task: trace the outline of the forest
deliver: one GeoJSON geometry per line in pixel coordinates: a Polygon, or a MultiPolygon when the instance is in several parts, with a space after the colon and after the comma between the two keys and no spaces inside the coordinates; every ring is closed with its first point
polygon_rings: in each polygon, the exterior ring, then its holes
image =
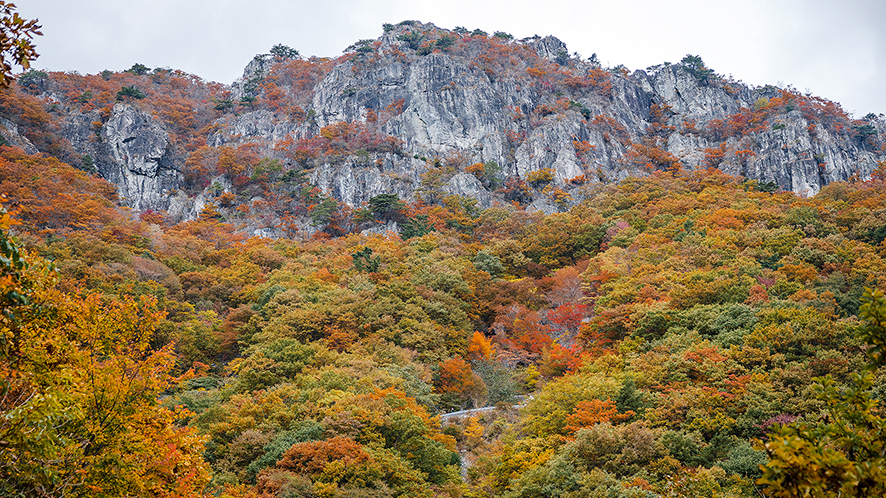
{"type": "Polygon", "coordinates": [[[760,190],[758,184],[718,172],[660,172],[616,184],[591,186],[588,199],[567,212],[544,216],[508,204],[481,210],[469,199],[449,196],[432,205],[379,198],[385,216],[424,220],[419,234],[352,234],[303,240],[246,238],[210,212],[193,221],[167,225],[155,212],[137,216],[116,204],[113,187],[54,158],[0,148],[0,189],[8,195],[2,220],[2,419],[0,429],[0,483],[8,496],[717,496],[824,496],[842,488],[845,496],[875,496],[883,491],[883,364],[886,270],[886,170],[869,180],[831,184],[813,198],[760,190]],[[455,409],[495,405],[499,409],[442,425],[438,415],[455,409]]]}
{"type": "MultiPolygon", "coordinates": [[[[580,175],[568,180],[568,193],[547,167],[507,178],[499,164],[456,153],[446,157],[421,157],[382,126],[405,111],[402,99],[351,121],[326,124],[308,136],[287,135],[275,143],[208,143],[239,116],[257,109],[309,124],[315,84],[345,61],[355,74],[378,62],[378,42],[364,39],[338,59],[303,58],[283,45],[256,61],[274,63],[266,78],[243,82],[244,93],[170,69],[143,67],[91,75],[29,71],[0,89],[0,112],[17,131],[0,144],[0,495],[14,497],[218,497],[223,498],[356,497],[875,497],[886,493],[886,160],[869,176],[831,182],[809,197],[714,168],[724,161],[747,161],[755,132],[775,129],[787,112],[800,112],[815,132],[881,152],[885,146],[875,127],[852,119],[835,104],[785,88],[728,117],[686,132],[723,141],[703,151],[705,167],[690,168],[664,148],[672,114],[667,105],[650,104],[651,126],[633,139],[620,123],[564,97],[541,104],[527,115],[514,107],[513,119],[533,126],[577,112],[643,173],[620,180],[580,175]],[[82,150],[107,138],[101,131],[121,101],[161,120],[184,167],[182,191],[207,200],[193,217],[131,207],[82,150]],[[316,169],[355,158],[377,165],[393,154],[430,164],[412,198],[384,192],[352,207],[307,180],[316,169]],[[444,177],[468,172],[498,196],[488,206],[442,189],[444,177]],[[256,221],[280,228],[279,237],[255,236],[256,221]],[[90,125],[86,137],[70,132],[72,115],[90,125]],[[440,415],[484,406],[494,408],[455,419],[440,415]],[[541,196],[553,200],[551,213],[529,208],[541,196]]],[[[510,34],[457,31],[399,35],[405,61],[446,50],[466,57],[491,80],[513,76],[529,88],[590,93],[610,101],[623,68],[579,71],[508,42],[510,34]]],[[[717,76],[691,55],[682,62],[706,83],[717,76]]],[[[594,145],[574,136],[575,153],[591,162],[594,145]]],[[[515,130],[508,138],[514,145],[527,137],[515,130]]]]}

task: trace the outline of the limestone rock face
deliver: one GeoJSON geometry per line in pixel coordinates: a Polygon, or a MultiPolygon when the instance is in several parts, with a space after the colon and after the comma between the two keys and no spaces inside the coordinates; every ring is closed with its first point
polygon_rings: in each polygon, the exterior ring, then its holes
{"type": "Polygon", "coordinates": [[[9,145],[20,148],[29,154],[35,154],[39,152],[37,148],[25,137],[20,134],[17,126],[11,121],[4,118],[0,118],[0,136],[9,145]]]}
{"type": "Polygon", "coordinates": [[[339,165],[326,164],[316,168],[310,176],[311,183],[319,187],[329,195],[352,206],[358,206],[377,195],[387,193],[396,193],[402,198],[412,197],[414,187],[418,182],[421,173],[427,171],[426,165],[421,161],[394,161],[389,157],[380,167],[373,163],[362,163],[351,160],[339,165]]]}
{"type": "Polygon", "coordinates": [[[453,176],[444,186],[443,190],[448,193],[452,194],[476,199],[479,207],[486,208],[491,205],[492,195],[485,189],[480,181],[472,175],[462,173],[453,176]]]}
{"type": "Polygon", "coordinates": [[[207,140],[208,145],[217,147],[233,142],[247,142],[251,140],[259,140],[274,143],[285,138],[289,134],[296,131],[296,126],[288,121],[278,121],[270,111],[258,110],[237,115],[221,117],[216,124],[222,125],[226,131],[213,134],[207,140]]]}
{"type": "Polygon", "coordinates": [[[882,156],[870,151],[860,141],[832,135],[822,126],[812,131],[808,128],[809,124],[799,111],[793,111],[774,124],[770,129],[755,135],[759,150],[755,158],[743,172],[735,168],[721,168],[730,173],[776,182],[786,190],[791,190],[802,195],[814,195],[824,186],[833,182],[845,180],[856,174],[861,178],[869,178],[882,156]]]}
{"type": "Polygon", "coordinates": [[[101,144],[97,139],[101,137],[100,132],[97,135],[93,122],[101,122],[101,117],[99,111],[86,112],[88,113],[74,112],[69,112],[66,116],[61,128],[62,136],[68,140],[76,151],[82,154],[87,154],[94,158],[102,153],[100,150],[101,144]]]}
{"type": "Polygon", "coordinates": [[[677,113],[686,118],[702,122],[736,113],[740,107],[746,107],[749,103],[741,101],[741,95],[731,95],[722,88],[699,84],[696,78],[685,69],[671,65],[657,72],[650,83],[650,90],[659,97],[677,113]]]}
{"type": "MultiPolygon", "coordinates": [[[[542,101],[541,94],[529,87],[521,87],[508,80],[494,81],[486,74],[470,66],[464,61],[443,53],[432,53],[409,64],[394,62],[366,71],[355,71],[351,62],[338,66],[317,86],[312,104],[318,128],[335,122],[361,120],[369,109],[380,109],[399,101],[403,101],[404,111],[384,125],[384,131],[403,141],[405,150],[429,157],[444,157],[460,152],[474,162],[494,161],[502,167],[504,176],[521,175],[543,168],[553,168],[559,181],[584,174],[572,146],[572,136],[590,137],[600,144],[597,156],[611,174],[616,168],[614,161],[623,151],[617,146],[607,147],[601,134],[589,130],[579,112],[570,113],[560,121],[545,122],[524,138],[526,123],[516,123],[512,115],[516,108],[528,115],[542,101]]],[[[474,178],[474,183],[462,175],[452,179],[448,188],[472,193],[482,204],[491,202],[493,195],[474,178]]],[[[567,47],[553,36],[532,43],[541,56],[553,58],[563,55],[567,47]]],[[[625,114],[633,117],[648,99],[641,91],[628,94],[625,114]]],[[[350,184],[350,170],[340,170],[345,177],[338,184],[350,184]]],[[[323,178],[330,178],[338,173],[333,169],[324,169],[323,178]]],[[[383,37],[383,45],[394,43],[390,35],[383,37]]],[[[406,160],[406,167],[415,167],[414,161],[406,160]]],[[[402,159],[392,158],[394,162],[403,163],[402,159]]],[[[418,186],[416,181],[408,192],[418,186]]],[[[361,197],[347,196],[341,200],[361,197]]]]}
{"type": "MultiPolygon", "coordinates": [[[[410,22],[391,27],[377,41],[361,41],[337,61],[324,61],[315,79],[300,77],[296,92],[291,79],[275,77],[275,57],[259,55],[247,64],[242,77],[220,93],[230,106],[222,107],[205,144],[210,147],[249,145],[257,154],[277,160],[284,171],[296,170],[327,195],[355,207],[382,193],[396,193],[403,199],[453,194],[475,198],[482,207],[507,201],[499,186],[549,169],[553,181],[533,188],[527,207],[547,212],[566,209],[581,200],[581,184],[621,180],[662,166],[651,163],[637,151],[650,144],[678,159],[684,169],[716,167],[731,174],[768,182],[803,195],[813,195],[829,183],[857,176],[865,180],[885,157],[883,146],[886,124],[880,117],[834,125],[793,105],[784,105],[750,131],[716,133],[711,131],[783,94],[775,87],[754,88],[724,78],[700,79],[698,71],[680,63],[627,73],[623,68],[602,69],[596,60],[586,61],[570,55],[565,43],[552,36],[518,40],[482,39],[443,30],[429,23],[410,22]],[[352,147],[343,155],[317,155],[311,162],[280,151],[279,146],[317,137],[330,124],[358,121],[380,136],[396,137],[398,146],[378,149],[352,147]],[[288,105],[268,106],[268,86],[298,100],[299,113],[280,111],[288,105]],[[474,177],[466,168],[479,162],[489,166],[497,178],[474,177]],[[460,40],[449,49],[440,49],[431,42],[443,35],[460,40]],[[864,126],[864,135],[852,130],[864,126]]],[[[172,144],[168,132],[174,125],[133,105],[117,103],[109,116],[74,104],[61,110],[61,134],[81,156],[89,155],[100,175],[118,186],[122,203],[137,210],[165,209],[178,218],[192,218],[216,196],[203,185],[184,184],[187,151],[172,144]]],[[[0,133],[9,143],[34,148],[10,121],[0,121],[0,133]]],[[[256,201],[258,193],[242,192],[230,177],[224,190],[256,201]]],[[[278,227],[248,226],[253,234],[280,234],[278,227]]],[[[61,102],[48,83],[42,98],[61,102]]]]}
{"type": "Polygon", "coordinates": [[[181,181],[181,175],[174,167],[169,148],[169,137],[165,130],[149,115],[127,104],[116,104],[109,119],[100,132],[107,152],[108,161],[98,162],[98,170],[104,178],[118,186],[118,194],[124,203],[136,210],[165,209],[169,206],[169,191],[178,187],[181,181]]]}
{"type": "Polygon", "coordinates": [[[487,78],[479,76],[464,63],[454,60],[445,54],[431,54],[407,66],[398,62],[354,75],[351,62],[336,67],[317,87],[312,106],[317,116],[317,126],[321,127],[335,122],[361,120],[369,109],[381,109],[402,99],[405,111],[385,124],[385,131],[404,141],[406,149],[417,152],[445,154],[455,150],[482,146],[485,155],[499,155],[502,148],[501,133],[506,118],[505,107],[509,103],[487,78]]]}
{"type": "MultiPolygon", "coordinates": [[[[823,126],[810,131],[809,124],[799,111],[793,111],[780,117],[765,130],[755,133],[752,140],[739,141],[734,138],[727,139],[723,142],[731,147],[751,151],[752,155],[742,158],[730,154],[717,167],[726,173],[766,182],[773,182],[783,189],[807,196],[814,195],[829,183],[846,180],[854,175],[867,180],[884,156],[858,140],[832,135],[823,126]]],[[[704,150],[717,147],[719,144],[695,135],[674,133],[668,138],[667,151],[680,158],[688,168],[697,169],[706,167],[704,150]]]]}
{"type": "Polygon", "coordinates": [[[236,80],[231,86],[232,97],[237,100],[241,100],[245,97],[254,97],[256,92],[255,83],[261,80],[268,72],[275,61],[273,57],[269,54],[262,54],[254,57],[247,65],[244,69],[242,77],[236,80]]]}
{"type": "Polygon", "coordinates": [[[568,53],[567,46],[560,40],[553,36],[547,36],[537,41],[533,42],[532,45],[541,57],[552,60],[563,59],[564,57],[568,59],[568,53]]]}
{"type": "MultiPolygon", "coordinates": [[[[723,145],[754,152],[740,157],[730,153],[716,166],[728,173],[768,182],[803,195],[812,195],[831,182],[853,176],[868,177],[882,155],[858,142],[835,136],[822,129],[813,135],[800,112],[780,116],[771,129],[756,132],[749,143],[730,136],[715,141],[701,131],[713,120],[724,120],[752,106],[759,97],[773,97],[773,88],[753,89],[740,84],[723,85],[700,81],[689,69],[677,64],[631,74],[610,73],[611,91],[608,96],[582,91],[569,96],[567,109],[558,109],[552,117],[539,116],[539,108],[556,100],[537,85],[521,84],[513,79],[496,79],[461,57],[438,51],[413,59],[381,56],[380,62],[368,65],[359,55],[336,66],[315,87],[308,111],[314,116],[308,123],[296,124],[263,110],[222,118],[226,131],[209,138],[210,146],[259,140],[272,145],[289,136],[304,138],[335,122],[365,121],[367,114],[399,103],[404,111],[383,123],[382,131],[401,140],[405,154],[387,154],[369,166],[353,158],[337,164],[324,164],[310,173],[310,180],[328,194],[353,206],[381,193],[396,193],[405,199],[413,196],[429,166],[411,156],[445,159],[459,154],[468,163],[494,161],[501,169],[501,177],[525,177],[536,170],[551,169],[556,188],[570,188],[569,180],[583,176],[589,181],[615,181],[647,172],[630,160],[631,144],[640,143],[655,119],[650,113],[653,104],[667,110],[668,135],[663,138],[663,147],[688,169],[707,168],[706,151],[723,145]],[[585,149],[579,154],[576,142],[585,149]]],[[[471,175],[459,171],[443,179],[442,191],[476,198],[484,206],[501,199],[471,175]]],[[[550,36],[522,41],[544,59],[561,64],[575,64],[562,41],[550,36]]],[[[409,50],[397,30],[383,35],[376,45],[380,54],[409,50]]],[[[270,70],[265,59],[257,58],[248,65],[235,87],[270,70]]],[[[550,199],[536,198],[530,207],[548,212],[559,208],[550,199]]],[[[422,32],[437,29],[431,23],[412,25],[422,32]]],[[[589,72],[600,67],[592,63],[583,67],[589,72]]]]}

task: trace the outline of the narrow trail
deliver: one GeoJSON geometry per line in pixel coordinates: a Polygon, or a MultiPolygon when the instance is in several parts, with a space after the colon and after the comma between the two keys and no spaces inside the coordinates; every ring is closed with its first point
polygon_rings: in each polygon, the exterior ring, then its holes
{"type": "Polygon", "coordinates": [[[453,418],[458,418],[472,415],[478,413],[494,410],[497,408],[494,405],[485,407],[463,410],[441,414],[439,415],[440,419],[444,422],[453,418]]]}
{"type": "MultiPolygon", "coordinates": [[[[463,410],[440,414],[439,416],[442,422],[455,418],[459,418],[479,413],[496,410],[497,406],[487,406],[478,408],[463,410]]],[[[531,394],[526,396],[521,395],[516,397],[519,403],[512,405],[508,408],[519,409],[525,407],[528,401],[534,398],[531,394]]]]}
{"type": "MultiPolygon", "coordinates": [[[[500,409],[495,406],[487,406],[485,407],[463,410],[441,414],[439,415],[442,425],[455,420],[476,414],[500,409]]],[[[462,480],[466,482],[468,478],[468,470],[471,465],[466,451],[463,449],[459,451],[461,457],[460,462],[460,471],[462,480]]],[[[520,409],[526,406],[526,402],[532,398],[532,396],[518,397],[520,403],[515,405],[511,405],[510,408],[520,409]]]]}

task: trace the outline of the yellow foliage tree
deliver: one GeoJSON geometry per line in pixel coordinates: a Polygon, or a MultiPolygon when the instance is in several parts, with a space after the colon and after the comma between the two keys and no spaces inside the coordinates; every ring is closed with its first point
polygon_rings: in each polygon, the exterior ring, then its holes
{"type": "Polygon", "coordinates": [[[487,338],[479,331],[475,331],[471,339],[468,349],[468,356],[473,360],[489,361],[491,358],[493,350],[491,340],[487,338]]]}
{"type": "Polygon", "coordinates": [[[464,431],[465,436],[470,439],[477,439],[482,438],[484,431],[483,426],[479,424],[477,416],[473,416],[468,418],[464,431]]]}
{"type": "Polygon", "coordinates": [[[202,457],[202,437],[176,423],[187,413],[164,408],[158,405],[158,395],[178,380],[170,375],[175,362],[171,345],[154,351],[149,346],[149,339],[162,315],[154,298],[107,300],[97,295],[64,294],[54,289],[55,275],[47,263],[20,250],[7,233],[12,221],[0,206],[0,372],[0,496],[199,496],[209,479],[208,468],[202,457]]]}

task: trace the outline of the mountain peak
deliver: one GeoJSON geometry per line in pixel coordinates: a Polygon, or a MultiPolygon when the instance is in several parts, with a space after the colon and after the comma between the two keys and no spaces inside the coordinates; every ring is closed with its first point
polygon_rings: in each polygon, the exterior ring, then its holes
{"type": "MultiPolygon", "coordinates": [[[[335,58],[302,57],[295,49],[279,45],[249,61],[241,78],[229,87],[204,83],[174,71],[151,69],[87,76],[52,73],[40,78],[20,77],[17,92],[23,103],[37,95],[55,103],[44,121],[59,132],[48,132],[39,122],[7,117],[26,133],[51,133],[59,145],[42,147],[77,165],[87,156],[100,174],[117,185],[132,208],[172,210],[174,217],[194,217],[216,194],[215,183],[239,200],[222,210],[274,198],[266,213],[300,212],[304,224],[318,199],[328,198],[357,208],[381,193],[434,203],[451,194],[473,198],[483,206],[512,202],[534,211],[557,212],[579,203],[591,186],[663,170],[702,170],[710,168],[809,196],[829,183],[855,177],[866,179],[884,158],[884,122],[852,120],[837,104],[787,88],[751,87],[715,73],[697,56],[631,73],[623,66],[602,68],[595,56],[583,60],[555,36],[516,39],[506,32],[440,28],[432,23],[405,21],[384,26],[379,39],[357,41],[335,58]],[[150,153],[126,153],[133,143],[155,144],[150,153]],[[133,166],[136,159],[155,167],[133,166]],[[288,177],[286,188],[276,183],[288,177]]],[[[267,222],[251,219],[257,230],[279,223],[272,215],[267,222]]]]}

